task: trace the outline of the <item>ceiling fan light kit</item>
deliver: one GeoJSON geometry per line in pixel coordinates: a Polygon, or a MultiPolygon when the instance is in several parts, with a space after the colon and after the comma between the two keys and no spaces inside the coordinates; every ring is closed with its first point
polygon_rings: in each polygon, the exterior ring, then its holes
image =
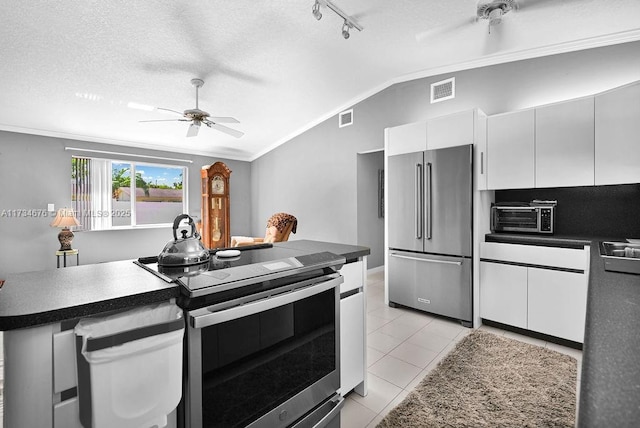
{"type": "Polygon", "coordinates": [[[344,39],[348,39],[350,36],[349,29],[354,28],[361,32],[364,28],[353,18],[340,9],[340,8],[329,0],[316,0],[312,8],[312,15],[319,21],[323,16],[320,10],[320,6],[324,6],[331,10],[343,19],[344,23],[342,27],[341,33],[344,39]]]}
{"type": "MultiPolygon", "coordinates": [[[[204,80],[197,78],[193,78],[190,82],[196,89],[196,105],[194,109],[188,109],[183,112],[165,108],[157,107],[152,110],[159,110],[182,115],[182,119],[143,120],[138,122],[184,121],[191,122],[186,135],[188,137],[193,137],[197,136],[202,122],[209,127],[225,133],[234,137],[239,138],[245,134],[242,132],[219,124],[222,123],[239,123],[238,120],[232,117],[213,117],[207,112],[199,109],[199,90],[204,84],[204,80]]],[[[141,106],[141,104],[129,103],[129,106],[133,108],[140,108],[131,105],[141,106]]],[[[142,110],[149,110],[145,108],[142,110]]]]}

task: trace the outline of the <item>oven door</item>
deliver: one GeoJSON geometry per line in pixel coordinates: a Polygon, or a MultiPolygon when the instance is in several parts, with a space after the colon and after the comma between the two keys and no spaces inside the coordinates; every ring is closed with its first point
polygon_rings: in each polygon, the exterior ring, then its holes
{"type": "Polygon", "coordinates": [[[491,228],[492,232],[530,232],[534,233],[539,232],[539,227],[540,221],[538,208],[533,207],[492,207],[491,228]]]}
{"type": "Polygon", "coordinates": [[[185,421],[187,427],[286,427],[306,418],[335,395],[340,385],[339,356],[339,286],[344,280],[336,273],[292,284],[264,293],[188,312],[189,327],[187,331],[187,384],[185,392],[185,421]]]}

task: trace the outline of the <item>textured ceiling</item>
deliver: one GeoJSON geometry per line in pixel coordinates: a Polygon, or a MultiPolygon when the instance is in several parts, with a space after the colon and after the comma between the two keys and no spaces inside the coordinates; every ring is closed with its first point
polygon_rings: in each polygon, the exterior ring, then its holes
{"type": "Polygon", "coordinates": [[[505,16],[501,25],[487,32],[487,20],[475,22],[476,0],[333,0],[365,28],[361,33],[353,30],[347,41],[340,34],[342,19],[323,7],[323,19],[317,22],[311,13],[314,0],[173,0],[137,1],[113,0],[46,1],[3,0],[0,15],[0,129],[4,130],[248,160],[253,159],[312,126],[393,83],[447,71],[594,46],[640,39],[640,0],[519,0],[519,8],[505,16]],[[189,82],[194,76],[206,80],[200,92],[200,108],[215,116],[234,116],[242,123],[228,125],[246,134],[238,139],[205,127],[196,138],[186,138],[186,122],[138,123],[142,120],[171,118],[165,114],[128,108],[128,103],[132,102],[182,111],[195,107],[195,91],[189,82]]]}

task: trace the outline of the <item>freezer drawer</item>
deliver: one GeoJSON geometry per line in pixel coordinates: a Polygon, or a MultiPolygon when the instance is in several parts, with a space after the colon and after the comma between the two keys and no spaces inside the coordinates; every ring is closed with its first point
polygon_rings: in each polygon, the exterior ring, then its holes
{"type": "Polygon", "coordinates": [[[470,258],[433,255],[396,251],[391,250],[389,254],[389,298],[390,302],[433,313],[457,319],[469,324],[472,320],[472,262],[470,258]]]}

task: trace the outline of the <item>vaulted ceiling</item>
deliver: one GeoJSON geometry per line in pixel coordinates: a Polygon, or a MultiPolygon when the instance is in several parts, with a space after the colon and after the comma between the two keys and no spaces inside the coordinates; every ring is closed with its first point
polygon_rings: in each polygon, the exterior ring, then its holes
{"type": "Polygon", "coordinates": [[[332,0],[364,28],[361,32],[352,27],[349,39],[342,38],[343,19],[321,3],[322,20],[316,20],[312,14],[313,0],[175,0],[131,1],[118,0],[46,1],[3,0],[0,16],[0,130],[52,136],[246,160],[253,159],[355,103],[396,82],[478,66],[640,39],[640,0],[518,0],[518,8],[504,15],[502,23],[488,31],[488,20],[475,20],[477,0],[332,0]],[[133,103],[182,111],[195,107],[195,90],[189,81],[196,77],[206,81],[199,93],[199,108],[215,116],[233,116],[241,122],[224,124],[245,133],[240,139],[204,126],[196,137],[186,138],[188,122],[138,122],[144,120],[181,118],[176,114],[132,108],[133,103]]]}

